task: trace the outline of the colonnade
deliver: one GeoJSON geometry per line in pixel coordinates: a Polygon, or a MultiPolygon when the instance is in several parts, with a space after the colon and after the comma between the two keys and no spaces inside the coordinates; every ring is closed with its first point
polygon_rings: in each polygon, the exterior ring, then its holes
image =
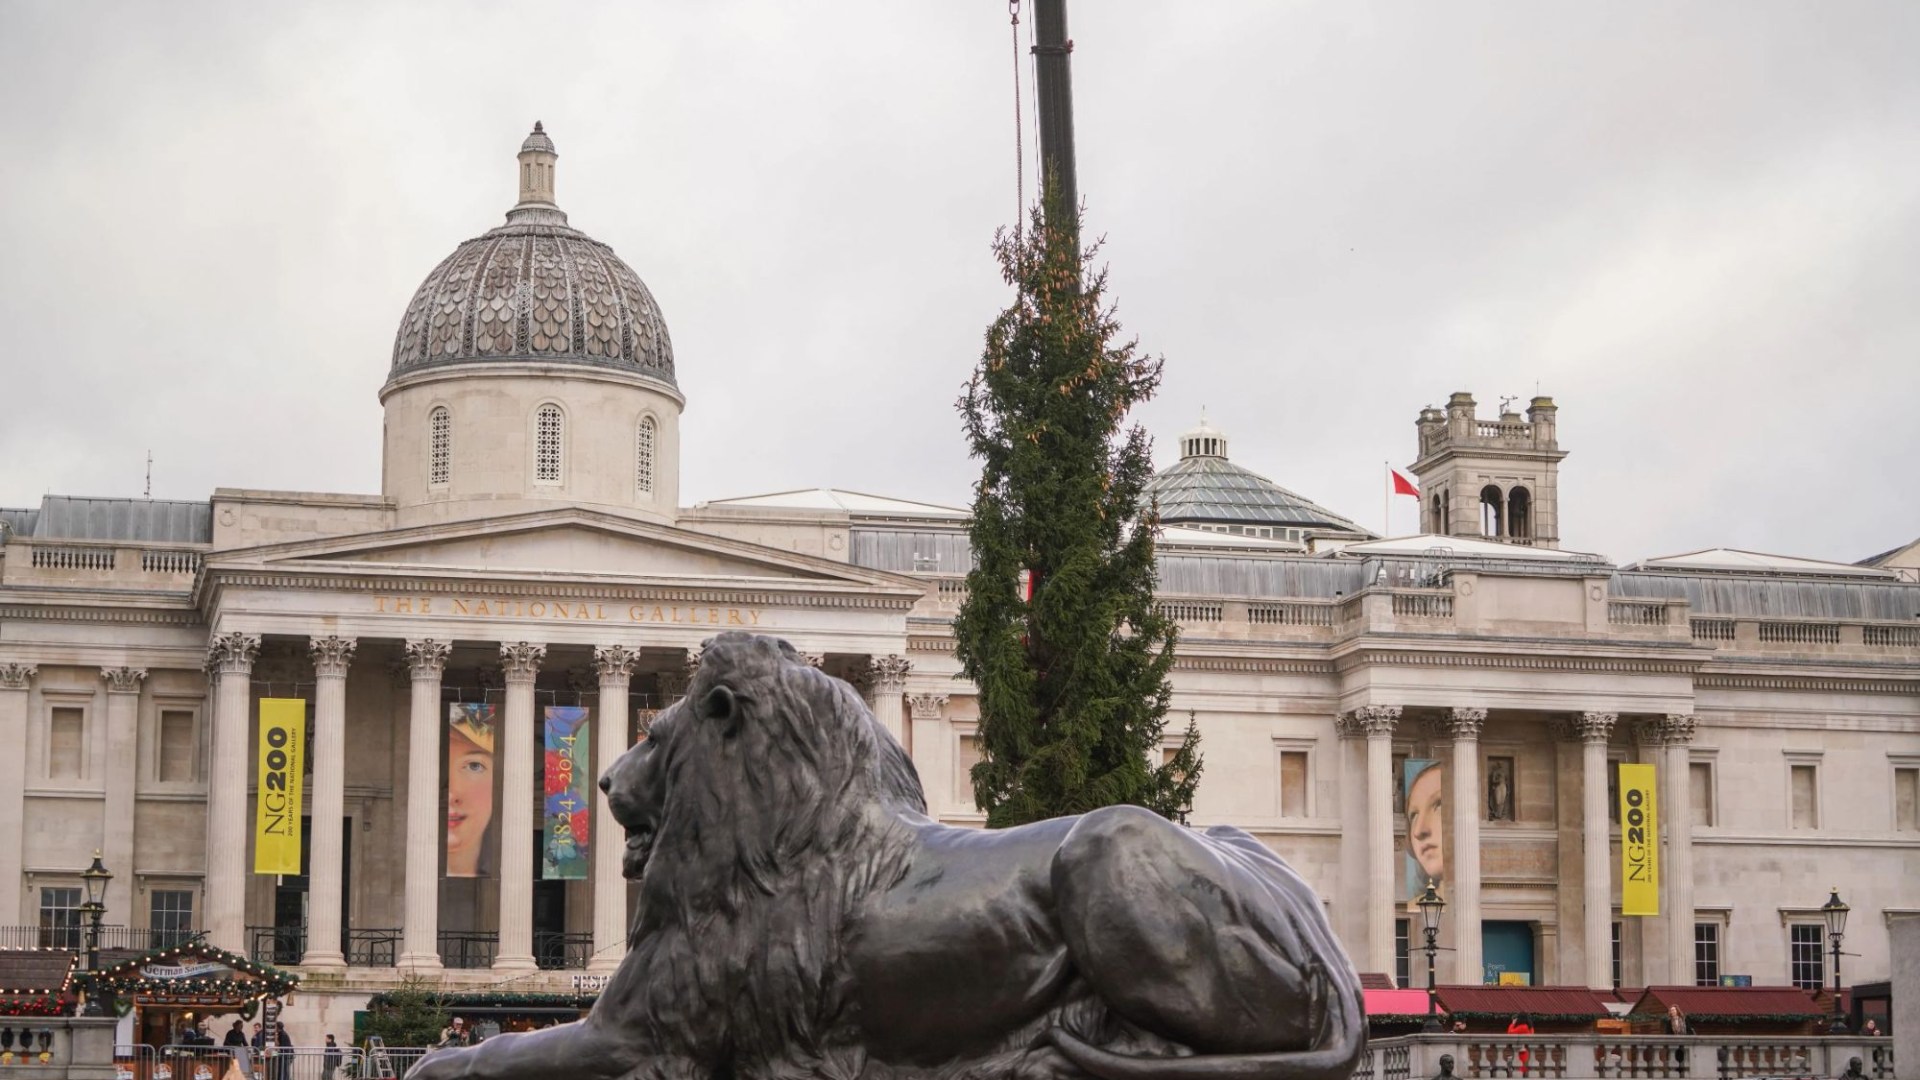
{"type": "MultiPolygon", "coordinates": [[[[252,726],[251,671],[262,641],[258,635],[226,632],[213,637],[206,658],[214,708],[208,798],[205,924],[210,943],[244,953],[249,732],[252,726]]],[[[405,836],[403,924],[397,964],[402,968],[433,969],[439,966],[440,855],[446,829],[441,803],[442,678],[453,647],[449,641],[421,638],[402,643],[410,690],[405,836]]],[[[359,643],[333,635],[308,639],[315,675],[308,922],[303,967],[344,969],[341,949],[347,674],[359,643]]],[[[535,831],[535,683],[548,649],[539,642],[515,641],[498,644],[505,696],[498,755],[503,797],[497,811],[501,837],[528,837],[535,831]]],[[[622,874],[621,830],[596,787],[591,871],[593,955],[589,971],[611,971],[622,958],[627,931],[627,884],[622,874]]],[[[503,843],[500,856],[499,936],[493,969],[504,972],[533,970],[534,849],[524,843],[503,843]]],[[[628,688],[641,651],[632,645],[612,644],[592,649],[600,702],[605,704],[593,738],[593,777],[628,749],[628,688]]],[[[903,692],[911,665],[902,655],[874,656],[859,673],[876,715],[896,738],[903,738],[903,692]]],[[[660,674],[663,696],[672,701],[683,694],[699,659],[692,649],[683,667],[660,674]]],[[[807,657],[816,668],[824,657],[807,657]]]]}
{"type": "MultiPolygon", "coordinates": [[[[1646,981],[1690,986],[1694,980],[1690,746],[1696,728],[1693,716],[1675,714],[1635,719],[1631,729],[1644,761],[1658,765],[1660,817],[1665,836],[1659,880],[1665,957],[1649,959],[1646,981]]],[[[1482,967],[1481,843],[1480,736],[1489,712],[1483,707],[1424,709],[1424,735],[1434,744],[1451,743],[1446,836],[1451,877],[1442,891],[1450,926],[1444,944],[1454,951],[1457,982],[1475,982],[1482,967]]],[[[1611,988],[1614,873],[1608,787],[1608,748],[1620,715],[1612,712],[1582,712],[1555,719],[1556,738],[1581,744],[1580,803],[1582,940],[1585,971],[1562,973],[1562,980],[1600,989],[1611,988]]],[[[1365,706],[1341,715],[1336,726],[1343,739],[1365,740],[1363,776],[1366,812],[1363,850],[1367,871],[1364,970],[1390,973],[1395,970],[1395,918],[1409,909],[1398,894],[1392,766],[1394,739],[1406,710],[1403,706],[1365,706]]]]}

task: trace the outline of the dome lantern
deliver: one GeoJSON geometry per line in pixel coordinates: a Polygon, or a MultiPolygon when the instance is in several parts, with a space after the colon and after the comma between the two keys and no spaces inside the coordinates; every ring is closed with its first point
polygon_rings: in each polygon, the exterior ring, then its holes
{"type": "Polygon", "coordinates": [[[524,141],[518,155],[520,167],[518,204],[508,215],[509,222],[526,221],[566,225],[566,215],[558,209],[555,197],[555,167],[557,152],[552,141],[545,133],[541,122],[536,121],[532,131],[524,141]]]}

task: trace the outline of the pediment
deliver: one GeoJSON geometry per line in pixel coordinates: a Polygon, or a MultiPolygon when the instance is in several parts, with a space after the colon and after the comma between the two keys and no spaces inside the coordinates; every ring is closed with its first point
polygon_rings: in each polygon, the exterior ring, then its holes
{"type": "Polygon", "coordinates": [[[562,578],[756,582],[894,588],[906,583],[895,575],[678,528],[578,510],[569,510],[389,531],[222,553],[217,561],[225,566],[247,565],[284,570],[299,567],[362,570],[388,569],[400,573],[429,571],[562,578]]]}

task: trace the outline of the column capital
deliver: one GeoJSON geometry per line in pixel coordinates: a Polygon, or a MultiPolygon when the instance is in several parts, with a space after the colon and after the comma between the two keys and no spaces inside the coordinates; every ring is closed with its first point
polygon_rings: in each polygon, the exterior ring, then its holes
{"type": "Polygon", "coordinates": [[[1570,734],[1583,743],[1608,743],[1618,718],[1617,713],[1607,712],[1584,712],[1575,715],[1569,722],[1570,734]]]}
{"type": "Polygon", "coordinates": [[[331,635],[323,637],[310,637],[308,650],[317,677],[328,677],[345,678],[357,647],[357,639],[331,635]]]}
{"type": "Polygon", "coordinates": [[[0,664],[0,690],[28,690],[31,682],[37,675],[36,665],[10,662],[0,664]]]}
{"type": "Polygon", "coordinates": [[[404,651],[412,679],[416,681],[439,681],[451,650],[449,643],[432,639],[407,639],[404,644],[404,651]]]}
{"type": "Polygon", "coordinates": [[[885,693],[898,693],[904,689],[906,679],[913,667],[905,657],[897,655],[888,655],[871,658],[868,667],[876,692],[885,693]]]}
{"type": "Polygon", "coordinates": [[[130,667],[102,667],[101,677],[107,682],[107,692],[117,694],[139,694],[142,682],[149,676],[146,669],[130,667]]]}
{"type": "Polygon", "coordinates": [[[1489,710],[1482,707],[1455,707],[1450,710],[1450,714],[1444,721],[1455,741],[1477,740],[1481,733],[1489,710]]]}
{"type": "Polygon", "coordinates": [[[1352,720],[1364,733],[1368,738],[1390,738],[1403,711],[1401,706],[1376,706],[1357,707],[1351,714],[1352,720]]]}
{"type": "Polygon", "coordinates": [[[260,649],[261,638],[257,635],[234,632],[213,637],[210,643],[207,656],[207,671],[217,674],[249,674],[260,649]]]}
{"type": "Polygon", "coordinates": [[[1696,733],[1696,717],[1691,714],[1668,714],[1659,721],[1660,729],[1667,746],[1683,746],[1692,743],[1696,733]]]}
{"type": "Polygon", "coordinates": [[[598,676],[603,682],[612,679],[629,679],[640,654],[637,649],[619,645],[595,646],[593,653],[593,663],[598,676]]]}
{"type": "Polygon", "coordinates": [[[929,693],[912,695],[908,698],[913,720],[936,720],[940,718],[950,699],[947,695],[929,693]]]}
{"type": "Polygon", "coordinates": [[[546,645],[522,641],[501,643],[499,647],[502,667],[506,681],[510,684],[519,683],[531,683],[537,675],[546,653],[546,645]]]}

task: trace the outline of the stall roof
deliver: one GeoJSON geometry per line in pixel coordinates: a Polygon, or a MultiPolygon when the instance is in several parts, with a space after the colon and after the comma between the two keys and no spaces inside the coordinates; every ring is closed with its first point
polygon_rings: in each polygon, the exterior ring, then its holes
{"type": "Polygon", "coordinates": [[[1440,1007],[1450,1013],[1505,1014],[1530,1014],[1537,1017],[1556,1018],[1599,1018],[1609,1015],[1605,999],[1593,990],[1579,987],[1443,986],[1436,991],[1440,1007]]]}
{"type": "Polygon", "coordinates": [[[1689,1017],[1719,1016],[1771,1016],[1801,1019],[1818,1017],[1826,1013],[1809,991],[1788,986],[1745,987],[1654,986],[1646,989],[1630,1012],[1637,1015],[1664,1014],[1670,1006],[1676,1005],[1689,1017]]]}
{"type": "Polygon", "coordinates": [[[56,994],[66,991],[77,962],[75,954],[60,950],[32,949],[0,949],[0,996],[41,995],[56,994]]]}
{"type": "Polygon", "coordinates": [[[1427,993],[1423,990],[1405,989],[1385,989],[1363,988],[1366,1015],[1373,1016],[1391,1015],[1408,1016],[1425,1015],[1428,1011],[1427,993]]]}

